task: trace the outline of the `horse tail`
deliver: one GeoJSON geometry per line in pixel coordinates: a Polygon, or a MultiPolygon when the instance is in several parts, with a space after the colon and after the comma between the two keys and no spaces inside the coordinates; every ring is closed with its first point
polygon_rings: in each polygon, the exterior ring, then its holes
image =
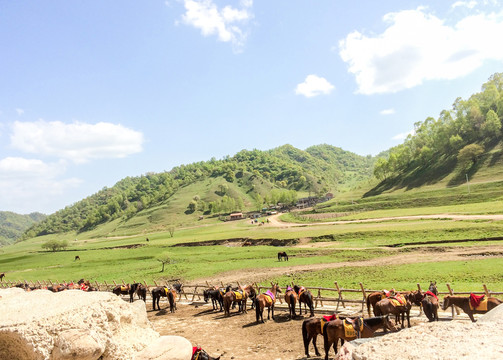
{"type": "Polygon", "coordinates": [[[307,320],[304,320],[302,324],[302,333],[304,345],[304,346],[307,350],[309,344],[308,342],[307,325],[307,320]]]}
{"type": "Polygon", "coordinates": [[[330,346],[328,338],[327,329],[328,331],[327,326],[329,322],[325,322],[323,325],[322,330],[321,328],[322,332],[324,341],[324,346],[326,354],[328,354],[328,352],[327,347],[329,350],[330,346]]]}
{"type": "Polygon", "coordinates": [[[256,315],[256,321],[259,322],[260,314],[260,304],[258,296],[257,296],[254,301],[255,305],[256,315]]]}
{"type": "Polygon", "coordinates": [[[311,293],[309,292],[307,297],[309,300],[308,306],[309,306],[311,316],[314,316],[314,303],[313,298],[311,293]]]}

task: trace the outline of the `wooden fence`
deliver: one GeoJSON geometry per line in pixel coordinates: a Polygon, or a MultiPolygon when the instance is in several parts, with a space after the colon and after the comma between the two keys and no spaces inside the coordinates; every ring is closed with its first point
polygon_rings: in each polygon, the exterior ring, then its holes
{"type": "MultiPolygon", "coordinates": [[[[358,312],[365,316],[366,298],[368,294],[383,290],[373,290],[364,287],[363,283],[359,283],[360,289],[347,289],[339,286],[338,282],[334,281],[334,288],[307,286],[304,287],[311,292],[313,296],[315,309],[320,312],[340,312],[341,307],[347,311],[351,310],[348,305],[352,305],[351,311],[354,311],[354,306],[362,308],[358,312]]],[[[184,299],[192,303],[197,302],[203,302],[203,290],[214,287],[225,287],[224,283],[216,284],[211,284],[207,282],[198,284],[183,284],[182,292],[179,295],[178,301],[184,299]]],[[[9,280],[0,281],[0,288],[6,288],[13,287],[17,284],[24,283],[32,287],[36,287],[45,288],[56,284],[65,283],[65,281],[52,280],[44,281],[33,281],[19,280],[15,282],[9,280]]],[[[446,284],[447,291],[439,291],[439,295],[456,295],[483,294],[488,297],[494,295],[502,295],[503,292],[490,291],[484,283],[479,291],[459,292],[455,292],[449,283],[446,284]]],[[[127,283],[123,280],[120,282],[112,281],[112,283],[104,282],[100,283],[92,281],[91,285],[101,291],[110,291],[115,287],[119,285],[124,285],[127,283]]],[[[154,281],[154,284],[149,284],[145,281],[141,282],[149,289],[147,297],[150,298],[150,289],[161,286],[171,286],[166,281],[154,281]]],[[[255,283],[253,285],[258,292],[264,292],[270,288],[266,286],[260,286],[255,283]]],[[[460,315],[460,309],[452,307],[452,313],[453,319],[456,314],[460,315]]],[[[239,281],[235,284],[229,284],[234,287],[240,286],[239,281]]],[[[423,291],[419,282],[416,289],[423,291]]],[[[281,305],[283,301],[281,296],[277,296],[281,305]]],[[[134,280],[130,283],[140,282],[134,280]]]]}

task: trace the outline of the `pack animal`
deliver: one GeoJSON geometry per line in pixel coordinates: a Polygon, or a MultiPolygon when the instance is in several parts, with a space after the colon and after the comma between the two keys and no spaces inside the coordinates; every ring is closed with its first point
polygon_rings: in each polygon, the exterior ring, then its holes
{"type": "Polygon", "coordinates": [[[493,297],[487,297],[487,310],[472,309],[470,306],[470,297],[456,296],[448,295],[444,297],[442,309],[445,311],[449,306],[455,305],[462,309],[469,317],[473,323],[475,320],[473,314],[482,314],[486,313],[502,303],[503,301],[493,297]]]}
{"type": "Polygon", "coordinates": [[[160,308],[159,302],[161,297],[167,297],[169,304],[171,314],[172,313],[174,313],[176,309],[176,299],[177,293],[176,289],[172,288],[164,287],[157,287],[153,289],[152,289],[151,293],[153,301],[153,310],[156,310],[156,304],[158,310],[162,310],[160,308]]]}
{"type": "Polygon", "coordinates": [[[295,292],[297,293],[299,306],[299,314],[302,315],[302,303],[304,303],[305,314],[307,314],[307,307],[309,307],[310,311],[310,316],[314,316],[314,304],[313,297],[309,290],[308,290],[303,287],[296,285],[293,286],[295,292]]]}
{"type": "Polygon", "coordinates": [[[272,318],[274,321],[274,307],[277,296],[277,293],[281,293],[281,289],[277,283],[275,284],[271,283],[271,289],[264,293],[257,295],[255,300],[256,320],[257,323],[260,322],[264,323],[263,316],[263,312],[265,307],[269,308],[268,309],[268,320],[270,319],[270,315],[272,312],[272,318]]]}

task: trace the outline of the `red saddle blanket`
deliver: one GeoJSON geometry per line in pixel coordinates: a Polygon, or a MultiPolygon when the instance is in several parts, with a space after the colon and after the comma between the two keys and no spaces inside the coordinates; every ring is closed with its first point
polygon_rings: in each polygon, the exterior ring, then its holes
{"type": "Polygon", "coordinates": [[[478,295],[471,293],[470,296],[470,303],[472,307],[474,309],[478,307],[484,298],[484,295],[478,295]]]}
{"type": "Polygon", "coordinates": [[[434,297],[438,302],[438,298],[435,294],[428,290],[425,294],[426,295],[428,295],[434,297]]]}

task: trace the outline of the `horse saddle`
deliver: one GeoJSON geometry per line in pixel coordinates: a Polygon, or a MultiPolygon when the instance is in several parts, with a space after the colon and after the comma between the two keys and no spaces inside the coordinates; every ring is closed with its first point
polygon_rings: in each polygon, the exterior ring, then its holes
{"type": "Polygon", "coordinates": [[[233,291],[234,295],[236,300],[242,300],[243,298],[243,292],[241,291],[233,291]]]}
{"type": "Polygon", "coordinates": [[[273,300],[271,296],[267,294],[263,294],[264,296],[264,298],[268,306],[271,306],[273,304],[273,300]]]}
{"type": "Polygon", "coordinates": [[[163,288],[165,289],[163,289],[165,293],[166,297],[170,291],[170,289],[166,287],[163,288]]]}
{"type": "Polygon", "coordinates": [[[128,291],[129,289],[129,287],[127,286],[121,285],[121,291],[128,291]]]}
{"type": "Polygon", "coordinates": [[[224,296],[225,294],[225,289],[222,288],[218,289],[218,290],[221,296],[224,296]]]}
{"type": "Polygon", "coordinates": [[[488,299],[484,299],[484,295],[480,295],[470,294],[470,302],[469,300],[470,308],[471,310],[482,311],[487,311],[488,299]]]}
{"type": "Polygon", "coordinates": [[[323,330],[325,323],[338,319],[340,317],[336,314],[335,314],[328,316],[324,315],[321,319],[321,333],[323,336],[323,330]]]}
{"type": "Polygon", "coordinates": [[[346,318],[343,323],[344,327],[345,335],[346,338],[357,338],[359,333],[360,333],[360,335],[363,330],[363,318],[358,318],[353,320],[349,319],[346,318]],[[356,328],[359,321],[360,325],[358,332],[355,330],[355,326],[356,328]]]}
{"type": "Polygon", "coordinates": [[[400,294],[398,294],[394,296],[390,298],[389,298],[391,302],[394,306],[402,306],[406,305],[406,301],[404,296],[400,294]]]}
{"type": "Polygon", "coordinates": [[[300,297],[306,290],[304,287],[301,287],[299,290],[298,296],[300,297]]]}

